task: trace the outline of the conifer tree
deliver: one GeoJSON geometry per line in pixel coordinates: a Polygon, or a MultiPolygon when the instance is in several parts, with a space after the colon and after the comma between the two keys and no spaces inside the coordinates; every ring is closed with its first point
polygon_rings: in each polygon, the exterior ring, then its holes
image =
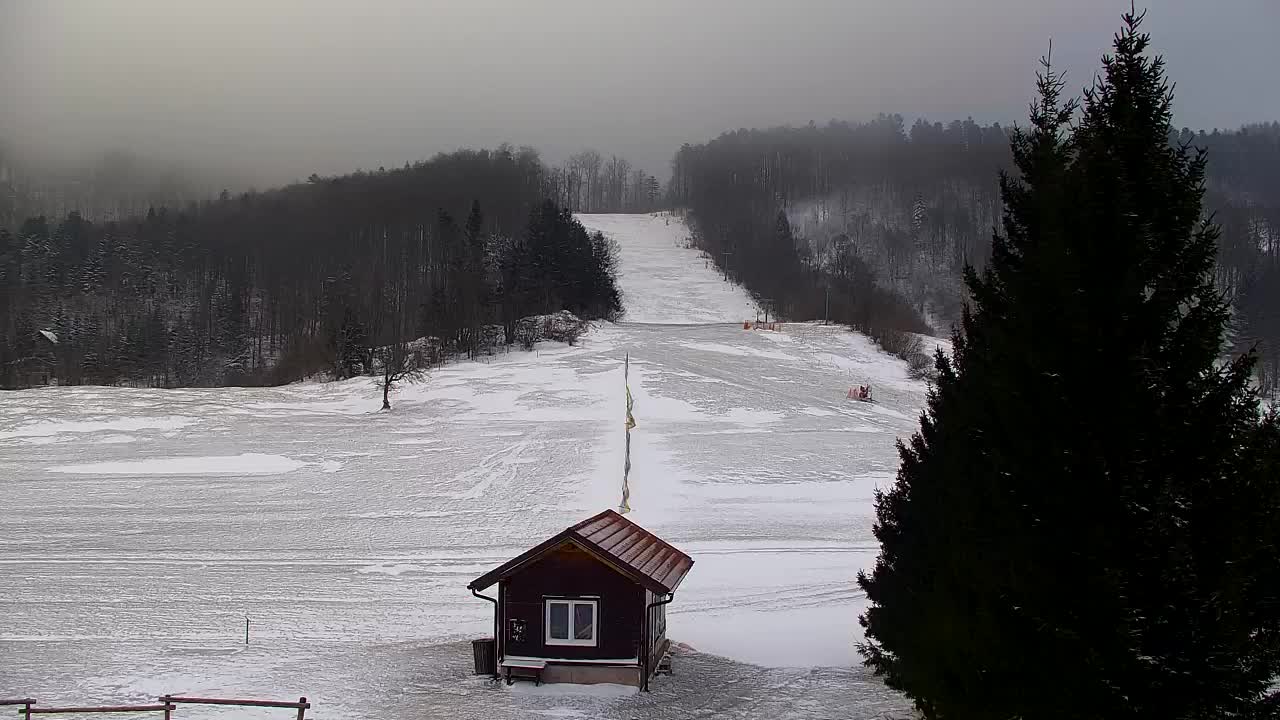
{"type": "Polygon", "coordinates": [[[866,662],[931,718],[1263,717],[1278,707],[1270,684],[1280,673],[1280,610],[1275,418],[1262,419],[1249,380],[1251,354],[1220,364],[1230,309],[1211,282],[1218,229],[1202,220],[1205,155],[1169,145],[1172,98],[1161,59],[1150,57],[1140,15],[1130,12],[1096,83],[1086,92],[1078,127],[1068,128],[1076,106],[1060,101],[1062,82],[1046,62],[1028,130],[1015,133],[1012,145],[1019,178],[1001,178],[1006,214],[984,275],[966,272],[973,303],[964,313],[951,356],[937,355],[939,376],[917,434],[900,449],[902,464],[895,487],[878,495],[876,533],[883,547],[873,572],[858,577],[871,603],[863,617],[866,662]]]}

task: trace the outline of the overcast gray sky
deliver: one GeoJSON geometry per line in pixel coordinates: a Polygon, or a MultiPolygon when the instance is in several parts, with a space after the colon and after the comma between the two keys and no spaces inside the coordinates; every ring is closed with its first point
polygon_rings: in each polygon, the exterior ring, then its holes
{"type": "MultiPolygon", "coordinates": [[[[679,143],[703,141],[729,128],[863,118],[887,111],[939,120],[1022,121],[1032,93],[1036,62],[1052,36],[1055,58],[1074,89],[1089,82],[1129,0],[423,0],[398,2],[375,0],[0,0],[0,136],[33,148],[82,152],[121,147],[193,165],[238,170],[258,184],[421,159],[439,151],[509,142],[536,146],[552,161],[584,146],[625,155],[662,177],[679,143]]],[[[1280,119],[1280,0],[1147,0],[1148,25],[1177,85],[1177,124],[1195,127],[1232,127],[1248,121],[1280,119]]]]}

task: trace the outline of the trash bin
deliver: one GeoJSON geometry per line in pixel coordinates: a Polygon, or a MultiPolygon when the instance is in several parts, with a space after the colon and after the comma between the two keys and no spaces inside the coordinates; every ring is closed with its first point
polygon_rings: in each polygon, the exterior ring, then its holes
{"type": "Polygon", "coordinates": [[[496,671],[495,642],[493,638],[473,639],[473,650],[475,670],[476,675],[494,675],[496,671]]]}

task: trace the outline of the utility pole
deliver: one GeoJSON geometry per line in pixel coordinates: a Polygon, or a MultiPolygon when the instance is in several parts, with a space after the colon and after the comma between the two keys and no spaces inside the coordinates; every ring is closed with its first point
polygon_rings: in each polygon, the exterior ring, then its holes
{"type": "Polygon", "coordinates": [[[824,325],[829,325],[829,298],[830,290],[828,285],[825,289],[825,302],[824,321],[824,325]]]}

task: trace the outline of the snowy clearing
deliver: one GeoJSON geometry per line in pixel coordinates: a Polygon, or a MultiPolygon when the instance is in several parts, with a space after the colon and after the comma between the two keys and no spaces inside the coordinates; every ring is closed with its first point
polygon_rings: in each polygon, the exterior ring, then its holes
{"type": "Polygon", "coordinates": [[[267,455],[255,453],[245,453],[235,456],[206,457],[202,456],[184,456],[169,458],[153,458],[135,461],[90,463],[49,467],[48,472],[94,475],[127,475],[131,476],[154,475],[173,476],[279,474],[293,471],[307,464],[302,462],[277,455],[267,455]]]}
{"type": "MultiPolygon", "coordinates": [[[[620,245],[625,322],[599,325],[573,347],[551,344],[443,368],[397,394],[394,413],[379,413],[380,393],[370,379],[275,388],[155,390],[87,387],[38,389],[0,395],[0,487],[7,512],[0,516],[0,696],[31,695],[45,703],[135,701],[167,692],[312,699],[315,717],[529,717],[880,717],[908,706],[862,669],[854,647],[863,599],[853,577],[874,561],[872,493],[892,481],[898,463],[893,440],[914,430],[926,388],[864,337],[821,325],[787,324],[781,333],[741,330],[756,311],[749,298],[680,244],[688,229],[667,216],[581,216],[584,225],[610,233],[620,245]],[[697,563],[668,611],[670,637],[699,650],[678,656],[675,677],[655,680],[652,693],[581,694],[499,688],[471,676],[468,640],[491,632],[491,606],[470,596],[466,582],[564,527],[618,502],[622,449],[622,358],[630,352],[635,411],[631,517],[691,554],[697,563]],[[846,401],[848,386],[869,381],[876,388],[877,405],[846,401]],[[244,617],[251,618],[251,645],[243,645],[244,617]]],[[[184,709],[181,717],[279,717],[271,714],[184,709]]]]}

